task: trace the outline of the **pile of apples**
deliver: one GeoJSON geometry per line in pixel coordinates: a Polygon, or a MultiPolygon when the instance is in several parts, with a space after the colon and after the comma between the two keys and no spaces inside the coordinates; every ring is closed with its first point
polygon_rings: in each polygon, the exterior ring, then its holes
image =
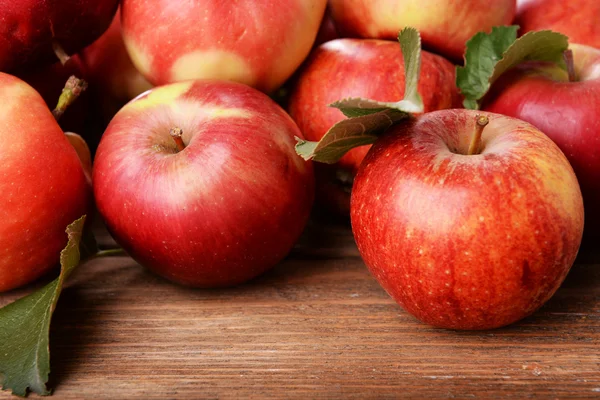
{"type": "Polygon", "coordinates": [[[585,201],[586,236],[594,237],[600,228],[600,104],[600,56],[599,3],[593,1],[529,0],[483,0],[471,3],[446,0],[264,0],[218,1],[126,0],[0,1],[0,92],[3,103],[0,107],[0,248],[5,249],[0,264],[0,292],[32,282],[53,268],[66,241],[65,226],[96,207],[116,241],[140,264],[177,283],[198,287],[220,287],[241,284],[274,266],[287,255],[301,234],[317,198],[317,206],[334,214],[350,215],[359,251],[375,277],[397,302],[422,321],[444,328],[483,329],[507,325],[532,313],[554,294],[574,262],[582,239],[585,201]],[[397,102],[404,94],[404,61],[395,37],[405,25],[419,29],[424,48],[418,89],[423,99],[425,113],[390,129],[375,145],[353,149],[335,166],[307,163],[295,153],[296,138],[318,140],[345,115],[327,105],[342,98],[358,97],[397,102]],[[514,69],[495,84],[481,112],[461,109],[462,98],[455,84],[455,63],[461,63],[467,40],[474,34],[517,21],[525,31],[551,28],[571,36],[576,75],[566,78],[559,68],[531,63],[514,69]],[[89,83],[89,89],[58,122],[51,111],[68,76],[75,74],[89,83]],[[71,129],[86,135],[90,113],[107,122],[91,168],[89,152],[71,129]],[[267,95],[287,92],[281,107],[267,95]]]}

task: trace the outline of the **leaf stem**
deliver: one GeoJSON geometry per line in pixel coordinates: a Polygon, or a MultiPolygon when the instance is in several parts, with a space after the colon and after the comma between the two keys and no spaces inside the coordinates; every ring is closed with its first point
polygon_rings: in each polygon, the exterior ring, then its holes
{"type": "Polygon", "coordinates": [[[186,147],[182,139],[183,132],[181,128],[177,127],[174,127],[170,129],[169,133],[170,135],[173,139],[176,145],[177,149],[178,152],[183,151],[186,147]]]}
{"type": "Polygon", "coordinates": [[[100,258],[114,256],[125,256],[128,254],[121,248],[117,248],[113,249],[101,250],[89,258],[100,258]]]}
{"type": "Polygon", "coordinates": [[[565,62],[567,69],[569,82],[576,82],[578,81],[578,77],[575,69],[573,53],[571,49],[568,49],[563,52],[563,58],[565,62]]]}
{"type": "Polygon", "coordinates": [[[71,57],[69,56],[59,43],[55,40],[53,40],[52,43],[52,47],[55,54],[63,66],[69,61],[71,57]]]}
{"type": "Polygon", "coordinates": [[[471,140],[467,155],[479,154],[479,150],[481,145],[481,139],[483,131],[489,122],[488,116],[476,114],[476,122],[475,131],[471,140]]]}
{"type": "Polygon", "coordinates": [[[78,78],[74,76],[70,76],[66,83],[60,96],[56,108],[51,112],[57,121],[59,120],[69,106],[78,98],[81,93],[87,89],[87,83],[83,80],[78,78]]]}

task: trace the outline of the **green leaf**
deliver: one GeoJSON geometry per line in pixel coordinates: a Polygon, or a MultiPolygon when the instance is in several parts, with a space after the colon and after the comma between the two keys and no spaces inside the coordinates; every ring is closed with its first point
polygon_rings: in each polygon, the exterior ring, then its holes
{"type": "Polygon", "coordinates": [[[419,33],[415,28],[407,27],[401,31],[398,38],[404,59],[405,73],[405,90],[404,99],[397,102],[381,102],[369,99],[355,98],[344,99],[333,103],[329,106],[340,109],[347,118],[334,125],[323,137],[319,142],[308,141],[297,138],[296,152],[306,160],[312,160],[325,163],[336,163],[346,153],[353,148],[374,143],[378,137],[393,125],[405,119],[410,118],[412,113],[422,113],[424,109],[422,100],[417,90],[421,60],[421,42],[419,33]]]}
{"type": "Polygon", "coordinates": [[[465,98],[463,104],[465,108],[478,109],[480,100],[485,96],[491,86],[504,72],[525,61],[547,61],[554,62],[565,68],[564,62],[562,58],[564,52],[568,47],[568,38],[564,35],[556,32],[548,31],[529,32],[517,39],[518,26],[506,26],[502,27],[494,27],[490,34],[483,32],[477,33],[467,43],[464,67],[457,67],[456,84],[465,98]]]}
{"type": "Polygon", "coordinates": [[[330,106],[340,109],[345,116],[350,118],[357,117],[392,109],[413,113],[422,113],[425,109],[420,95],[417,90],[420,73],[421,59],[421,41],[419,33],[415,28],[409,27],[405,27],[399,34],[398,38],[404,60],[405,76],[405,85],[404,98],[398,102],[381,102],[369,99],[357,98],[352,98],[340,100],[333,103],[330,106]]]}
{"type": "Polygon", "coordinates": [[[81,239],[86,216],[83,216],[67,227],[68,242],[60,255],[61,272],[59,277],[41,289],[6,306],[0,310],[0,372],[3,377],[3,389],[12,390],[13,394],[23,396],[27,394],[28,389],[42,395],[50,394],[46,386],[50,370],[49,339],[50,322],[65,280],[79,263],[80,259],[79,243],[81,239]]]}
{"type": "Polygon", "coordinates": [[[410,117],[410,113],[390,108],[373,113],[346,119],[339,122],[330,129],[319,142],[313,142],[304,140],[297,138],[296,152],[306,160],[311,160],[331,164],[338,162],[348,151],[355,147],[374,143],[379,136],[394,124],[410,117]]]}

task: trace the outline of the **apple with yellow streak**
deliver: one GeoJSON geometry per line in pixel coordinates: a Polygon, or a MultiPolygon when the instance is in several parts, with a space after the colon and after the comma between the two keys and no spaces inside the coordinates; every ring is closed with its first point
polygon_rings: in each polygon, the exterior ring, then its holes
{"type": "Polygon", "coordinates": [[[244,0],[232,2],[216,0],[196,0],[176,3],[171,0],[124,0],[121,5],[121,20],[125,44],[135,66],[154,86],[190,79],[219,79],[230,80],[246,84],[265,92],[272,92],[291,76],[308,54],[315,40],[326,6],[327,0],[268,0],[260,1],[244,0]]]}
{"type": "Polygon", "coordinates": [[[432,0],[329,0],[331,13],[341,37],[355,37],[385,39],[396,39],[399,31],[405,27],[411,26],[419,30],[425,48],[443,55],[457,61],[462,59],[466,42],[476,33],[482,31],[490,31],[494,26],[511,24],[515,16],[516,8],[516,0],[470,0],[466,1],[432,0]]]}
{"type": "Polygon", "coordinates": [[[26,83],[11,75],[0,73],[0,97],[5,100],[0,110],[0,197],[2,206],[0,210],[0,247],[2,254],[0,261],[0,291],[10,290],[33,281],[58,264],[60,252],[67,242],[66,226],[87,212],[91,198],[91,190],[77,153],[71,145],[40,95],[26,83]]]}
{"type": "Polygon", "coordinates": [[[212,287],[235,285],[258,275],[278,263],[290,250],[302,231],[308,218],[314,195],[314,178],[311,164],[304,163],[295,153],[295,136],[301,137],[301,133],[290,117],[266,95],[245,85],[234,82],[207,80],[181,82],[155,88],[130,102],[114,117],[103,136],[96,154],[93,172],[94,193],[99,211],[117,242],[138,262],[172,281],[191,286],[212,287]]]}
{"type": "Polygon", "coordinates": [[[576,177],[564,154],[549,138],[529,123],[502,115],[468,110],[443,110],[424,114],[392,128],[372,147],[360,167],[354,183],[351,202],[352,229],[361,255],[376,279],[402,307],[422,321],[440,327],[456,329],[490,329],[510,324],[534,312],[552,296],[564,279],[574,261],[581,242],[583,227],[583,201],[576,177]]]}

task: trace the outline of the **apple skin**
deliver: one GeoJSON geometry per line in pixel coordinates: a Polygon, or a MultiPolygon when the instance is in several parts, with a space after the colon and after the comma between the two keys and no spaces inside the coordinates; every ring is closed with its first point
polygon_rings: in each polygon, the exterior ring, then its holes
{"type": "Polygon", "coordinates": [[[512,24],[516,10],[516,0],[477,0],[459,1],[437,0],[329,0],[333,19],[342,37],[356,37],[380,39],[396,39],[400,30],[410,25],[420,31],[424,47],[457,61],[462,60],[466,42],[476,33],[482,31],[490,31],[493,26],[512,24]]]}
{"type": "Polygon", "coordinates": [[[517,14],[515,23],[519,25],[521,34],[528,32],[548,29],[568,35],[570,43],[577,43],[600,48],[600,27],[598,23],[600,19],[600,2],[587,0],[518,0],[517,5],[517,14]]]}
{"type": "Polygon", "coordinates": [[[541,63],[530,63],[521,65],[504,75],[494,84],[483,105],[483,109],[521,119],[531,123],[552,139],[566,155],[578,177],[586,207],[586,238],[600,238],[600,189],[597,184],[600,180],[600,119],[598,115],[600,108],[600,50],[588,46],[573,44],[570,47],[573,52],[574,62],[579,81],[569,83],[567,74],[558,67],[541,63]]]}
{"type": "Polygon", "coordinates": [[[125,44],[135,66],[151,83],[158,85],[190,79],[223,79],[244,83],[265,92],[272,92],[284,83],[307,56],[315,40],[326,6],[326,0],[277,0],[224,2],[220,0],[188,1],[179,3],[174,8],[172,0],[123,0],[121,7],[121,20],[125,44]]]}
{"type": "Polygon", "coordinates": [[[121,31],[120,11],[117,11],[112,23],[102,36],[81,52],[87,71],[88,80],[94,91],[99,92],[103,99],[118,106],[115,113],[126,103],[140,94],[150,89],[152,86],[134,66],[126,50],[121,31]]]}
{"type": "Polygon", "coordinates": [[[235,285],[247,281],[272,267],[286,256],[300,235],[308,219],[314,196],[314,178],[311,163],[306,164],[295,153],[295,136],[302,136],[291,118],[267,96],[245,85],[233,82],[209,81],[186,81],[155,88],[130,102],[113,119],[103,136],[96,154],[93,172],[94,192],[98,209],[114,238],[136,261],[172,281],[196,287],[218,287],[235,285]],[[182,128],[185,149],[177,153],[169,132],[172,127],[182,128]]]}
{"type": "Polygon", "coordinates": [[[351,221],[354,235],[361,255],[370,270],[382,286],[404,309],[424,322],[439,327],[454,329],[492,329],[512,323],[531,314],[549,299],[561,284],[574,261],[582,238],[583,222],[583,203],[577,180],[566,158],[554,143],[532,125],[506,116],[482,112],[490,121],[483,134],[481,154],[465,155],[475,128],[476,110],[443,110],[426,114],[394,127],[373,146],[357,174],[352,192],[351,221]]]}
{"type": "MultiPolygon", "coordinates": [[[[290,114],[308,140],[319,141],[333,125],[345,118],[341,111],[328,106],[333,102],[347,97],[360,97],[383,101],[400,101],[404,94],[405,77],[403,58],[398,42],[378,40],[348,39],[337,39],[319,46],[311,55],[299,73],[291,94],[288,107],[290,114]]],[[[330,211],[343,215],[349,215],[351,181],[370,146],[363,146],[351,150],[335,165],[316,164],[317,192],[317,200],[330,211]]],[[[425,112],[441,109],[459,107],[462,101],[455,84],[455,66],[440,56],[423,51],[421,71],[418,90],[422,95],[425,112]]]]}
{"type": "Polygon", "coordinates": [[[0,0],[0,15],[2,15],[2,24],[0,24],[0,71],[11,72],[18,72],[21,68],[53,63],[57,60],[52,47],[53,41],[57,43],[69,54],[74,54],[98,38],[108,27],[118,7],[118,0],[0,0]]]}
{"type": "Polygon", "coordinates": [[[22,80],[8,74],[0,73],[0,96],[5,100],[0,112],[0,196],[3,205],[0,209],[0,248],[4,249],[0,263],[0,292],[10,290],[34,281],[57,265],[61,251],[67,243],[66,227],[87,212],[91,201],[91,188],[86,178],[77,154],[56,122],[52,114],[39,94],[22,80]]]}

